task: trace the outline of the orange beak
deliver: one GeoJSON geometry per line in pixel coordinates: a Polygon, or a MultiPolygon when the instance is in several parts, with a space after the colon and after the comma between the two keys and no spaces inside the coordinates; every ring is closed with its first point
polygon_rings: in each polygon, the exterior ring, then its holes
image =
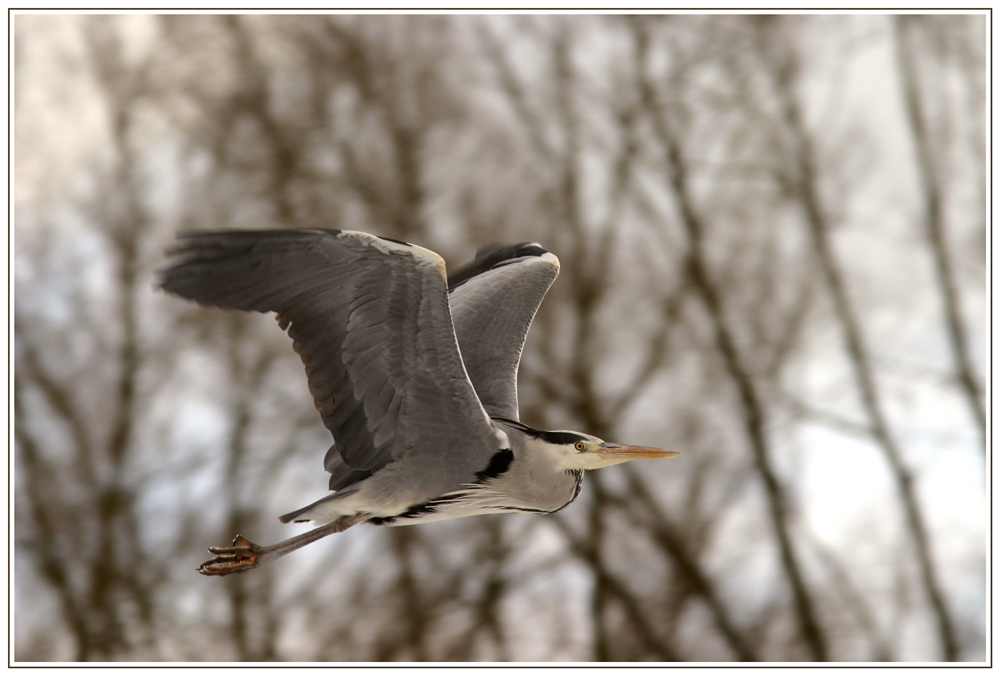
{"type": "Polygon", "coordinates": [[[648,458],[665,458],[677,456],[679,453],[675,451],[643,446],[635,446],[606,442],[597,450],[593,452],[603,459],[621,461],[648,458]]]}

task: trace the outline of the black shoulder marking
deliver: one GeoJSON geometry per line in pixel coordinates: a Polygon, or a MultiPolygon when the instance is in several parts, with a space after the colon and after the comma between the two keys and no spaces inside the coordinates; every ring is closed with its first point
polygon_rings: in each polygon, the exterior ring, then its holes
{"type": "Polygon", "coordinates": [[[381,236],[376,236],[380,239],[398,244],[406,246],[412,246],[412,244],[407,242],[392,238],[381,236]]]}
{"type": "Polygon", "coordinates": [[[497,478],[508,470],[513,460],[513,453],[511,449],[501,449],[493,455],[488,466],[485,470],[475,473],[478,483],[483,483],[490,479],[497,478]]]}
{"type": "Polygon", "coordinates": [[[540,257],[548,252],[538,244],[533,242],[523,242],[515,244],[493,244],[482,247],[477,251],[474,261],[458,270],[448,277],[448,283],[449,291],[452,291],[471,279],[497,267],[514,262],[519,259],[530,257],[540,257]]]}

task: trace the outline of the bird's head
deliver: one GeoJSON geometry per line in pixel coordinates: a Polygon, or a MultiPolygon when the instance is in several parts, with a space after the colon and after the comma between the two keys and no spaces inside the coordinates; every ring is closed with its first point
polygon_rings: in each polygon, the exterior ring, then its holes
{"type": "Polygon", "coordinates": [[[666,458],[676,456],[679,452],[652,447],[627,445],[604,441],[594,436],[572,431],[538,431],[534,441],[536,448],[540,446],[553,457],[557,465],[566,470],[591,470],[622,463],[630,460],[648,458],[666,458]]]}

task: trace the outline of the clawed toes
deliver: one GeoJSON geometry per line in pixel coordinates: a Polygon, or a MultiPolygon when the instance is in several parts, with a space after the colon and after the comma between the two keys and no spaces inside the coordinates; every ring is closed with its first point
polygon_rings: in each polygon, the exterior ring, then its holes
{"type": "Polygon", "coordinates": [[[256,556],[251,555],[247,558],[238,558],[234,555],[228,556],[219,556],[200,565],[197,570],[201,574],[209,576],[222,576],[231,574],[244,572],[252,569],[257,566],[256,556]]]}
{"type": "Polygon", "coordinates": [[[247,571],[256,567],[258,563],[258,546],[239,535],[234,539],[232,547],[209,547],[210,553],[215,554],[215,558],[205,562],[198,567],[198,572],[204,575],[213,576],[220,576],[247,571]]]}

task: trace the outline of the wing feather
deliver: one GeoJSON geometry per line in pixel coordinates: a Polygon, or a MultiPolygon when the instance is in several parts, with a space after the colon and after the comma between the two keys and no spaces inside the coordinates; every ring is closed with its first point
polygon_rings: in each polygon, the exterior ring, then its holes
{"type": "Polygon", "coordinates": [[[479,250],[473,262],[449,277],[450,301],[456,335],[468,374],[482,404],[491,416],[518,420],[517,387],[517,372],[525,338],[538,307],[559,272],[559,259],[534,242],[509,245],[490,245],[479,250]]]}
{"type": "Polygon", "coordinates": [[[190,233],[182,236],[159,280],[163,289],[203,304],[252,311],[275,312],[304,363],[315,405],[335,440],[323,464],[331,472],[330,489],[342,489],[404,456],[441,468],[427,484],[428,500],[472,480],[496,450],[492,424],[478,399],[461,360],[451,318],[443,261],[435,254],[416,246],[393,243],[364,233],[329,230],[280,230],[274,231],[190,233]]]}

